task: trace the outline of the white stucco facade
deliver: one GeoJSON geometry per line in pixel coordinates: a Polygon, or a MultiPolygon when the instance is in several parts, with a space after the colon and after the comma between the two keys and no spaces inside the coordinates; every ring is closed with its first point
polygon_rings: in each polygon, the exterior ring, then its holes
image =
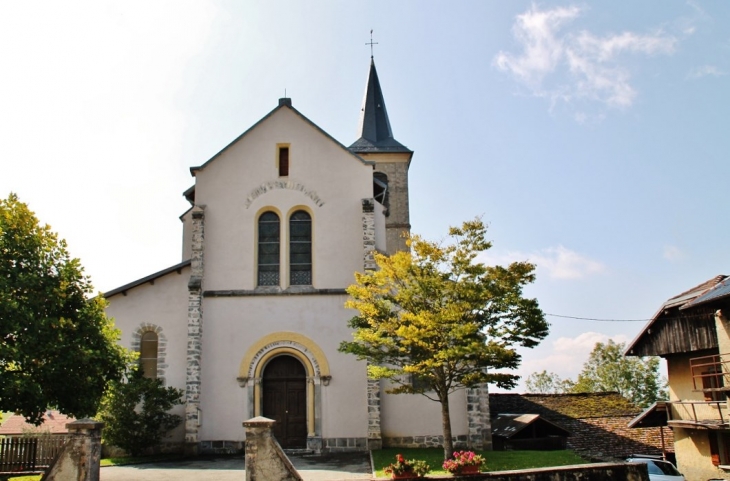
{"type": "MultiPolygon", "coordinates": [[[[184,194],[193,206],[181,216],[183,234],[181,264],[108,292],[109,312],[123,333],[122,344],[139,349],[142,333],[153,330],[159,337],[157,373],[169,385],[185,390],[184,426],[173,433],[174,439],[198,451],[228,451],[241,449],[244,437],[243,421],[283,407],[281,413],[287,419],[282,443],[317,451],[360,450],[387,445],[417,446],[432,443],[442,434],[440,404],[416,395],[387,395],[382,385],[367,380],[365,363],[338,351],[339,344],[352,338],[347,322],[355,313],[343,307],[347,298],[345,288],[354,282],[354,273],[371,268],[373,251],[391,252],[402,247],[399,232],[409,232],[407,171],[412,153],[397,143],[398,153],[386,153],[380,166],[377,152],[361,155],[337,142],[291,106],[291,99],[281,99],[278,107],[207,162],[192,169],[196,184],[184,194]],[[311,222],[309,284],[289,280],[293,265],[290,221],[295,212],[304,212],[311,222]],[[277,283],[261,285],[261,218],[266,212],[278,219],[277,283]],[[399,182],[391,198],[374,186],[374,173],[399,182]],[[275,377],[266,369],[282,358],[290,358],[291,373],[275,377]],[[296,404],[299,414],[290,414],[290,402],[296,404]],[[301,436],[288,431],[306,433],[306,447],[301,436]]],[[[474,432],[475,420],[485,416],[468,407],[466,392],[457,392],[450,398],[453,435],[464,443],[474,432]]]]}

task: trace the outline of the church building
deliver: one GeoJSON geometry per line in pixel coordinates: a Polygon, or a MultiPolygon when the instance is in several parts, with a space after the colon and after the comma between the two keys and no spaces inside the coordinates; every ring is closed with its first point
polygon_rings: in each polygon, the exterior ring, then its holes
{"type": "MultiPolygon", "coordinates": [[[[108,312],[122,332],[122,344],[139,352],[144,375],[163,379],[166,385],[184,389],[184,405],[177,408],[185,424],[171,434],[170,443],[183,444],[189,452],[229,452],[242,449],[245,436],[242,421],[261,415],[275,420],[274,433],[282,447],[324,452],[441,445],[441,405],[419,395],[387,395],[387,383],[367,379],[365,362],[337,351],[341,342],[353,338],[347,322],[357,313],[344,307],[347,287],[354,282],[354,272],[374,269],[373,252],[392,253],[406,248],[403,234],[410,232],[408,178],[413,152],[394,139],[375,65],[371,59],[357,140],[347,148],[295,109],[290,98],[281,98],[275,108],[209,160],[191,169],[195,184],[183,193],[192,206],[180,217],[183,225],[182,262],[106,293],[108,312]]],[[[458,445],[481,449],[490,440],[487,386],[454,392],[451,401],[452,430],[458,445]]]]}

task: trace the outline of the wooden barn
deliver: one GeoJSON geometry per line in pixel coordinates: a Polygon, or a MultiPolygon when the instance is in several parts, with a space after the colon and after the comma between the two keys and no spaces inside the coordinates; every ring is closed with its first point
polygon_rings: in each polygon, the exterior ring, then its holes
{"type": "Polygon", "coordinates": [[[492,423],[492,429],[493,449],[498,451],[509,450],[538,450],[542,451],[566,449],[567,438],[571,434],[567,430],[541,417],[537,414],[501,414],[492,423]]]}
{"type": "Polygon", "coordinates": [[[667,362],[669,401],[658,402],[632,421],[631,426],[668,426],[672,430],[678,468],[690,479],[726,479],[730,470],[730,412],[728,406],[730,391],[730,276],[718,275],[665,301],[624,353],[628,356],[661,356],[667,362]]]}
{"type": "Polygon", "coordinates": [[[575,451],[586,459],[598,461],[609,461],[622,460],[633,454],[643,454],[662,455],[662,439],[666,444],[666,450],[670,453],[674,451],[672,432],[668,427],[658,427],[631,429],[628,425],[642,410],[617,393],[528,394],[492,393],[490,397],[491,423],[495,424],[500,417],[507,415],[538,415],[543,420],[565,429],[570,435],[566,440],[566,448],[575,451]]]}

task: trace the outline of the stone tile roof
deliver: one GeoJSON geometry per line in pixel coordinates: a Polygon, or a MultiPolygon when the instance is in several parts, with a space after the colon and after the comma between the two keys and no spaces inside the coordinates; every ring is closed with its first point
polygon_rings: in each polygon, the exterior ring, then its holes
{"type": "Polygon", "coordinates": [[[565,416],[569,418],[580,419],[620,416],[636,416],[642,411],[616,392],[609,393],[541,394],[490,394],[490,412],[493,417],[499,414],[539,414],[548,419],[553,419],[565,416]]]}
{"type": "Polygon", "coordinates": [[[32,432],[59,434],[67,434],[66,424],[75,421],[75,418],[66,415],[54,410],[51,410],[46,412],[43,418],[43,423],[39,426],[27,423],[22,415],[14,414],[9,417],[5,420],[0,428],[0,435],[20,435],[32,432]]]}
{"type": "Polygon", "coordinates": [[[567,446],[587,459],[597,461],[620,460],[632,454],[660,454],[662,447],[662,431],[667,451],[674,452],[672,431],[668,428],[629,428],[628,423],[642,411],[617,393],[540,394],[497,394],[489,394],[490,415],[493,421],[501,414],[534,414],[570,432],[571,436],[567,438],[567,446]]]}

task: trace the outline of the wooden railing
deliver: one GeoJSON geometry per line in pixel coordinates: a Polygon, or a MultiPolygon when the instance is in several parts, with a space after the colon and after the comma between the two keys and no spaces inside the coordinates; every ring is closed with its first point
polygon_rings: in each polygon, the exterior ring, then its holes
{"type": "Polygon", "coordinates": [[[693,381],[694,390],[699,391],[703,391],[707,393],[730,390],[730,354],[720,354],[690,359],[690,369],[693,381]]]}
{"type": "Polygon", "coordinates": [[[717,426],[727,426],[730,421],[730,417],[728,410],[727,402],[723,401],[672,401],[666,403],[672,407],[669,411],[669,419],[670,424],[677,421],[690,422],[698,425],[717,426]]]}
{"type": "Polygon", "coordinates": [[[16,438],[8,438],[0,439],[0,474],[15,473],[41,473],[51,465],[67,440],[67,436],[48,435],[50,436],[32,436],[16,438]]]}

